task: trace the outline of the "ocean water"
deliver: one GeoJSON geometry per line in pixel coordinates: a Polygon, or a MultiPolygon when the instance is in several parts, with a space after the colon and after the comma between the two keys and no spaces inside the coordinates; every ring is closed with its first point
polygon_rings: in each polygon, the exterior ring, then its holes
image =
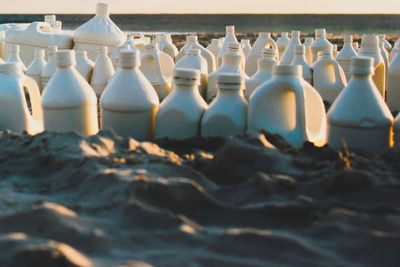
{"type": "MultiPolygon", "coordinates": [[[[177,32],[193,32],[220,33],[225,31],[225,25],[236,25],[236,32],[256,32],[263,31],[276,32],[298,30],[307,33],[313,32],[315,28],[326,28],[329,33],[385,33],[395,35],[399,33],[400,25],[400,15],[354,15],[348,14],[344,15],[300,14],[192,14],[132,14],[126,15],[117,14],[110,17],[123,31],[144,32],[162,31],[177,32]]],[[[62,21],[64,29],[74,29],[88,20],[94,15],[90,14],[60,14],[56,17],[62,21]]],[[[12,22],[21,23],[25,23],[43,20],[44,14],[6,14],[0,16],[0,23],[8,23],[12,22]]]]}

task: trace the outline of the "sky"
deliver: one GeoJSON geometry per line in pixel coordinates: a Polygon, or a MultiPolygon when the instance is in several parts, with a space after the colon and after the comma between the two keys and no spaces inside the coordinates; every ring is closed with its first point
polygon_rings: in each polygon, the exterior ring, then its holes
{"type": "MultiPolygon", "coordinates": [[[[199,1],[191,0],[110,0],[106,1],[102,1],[110,4],[111,13],[384,13],[393,14],[400,13],[400,0],[382,0],[378,1],[374,0],[203,0],[199,1]]],[[[96,4],[100,0],[0,0],[0,13],[90,13],[94,13],[96,4]]]]}

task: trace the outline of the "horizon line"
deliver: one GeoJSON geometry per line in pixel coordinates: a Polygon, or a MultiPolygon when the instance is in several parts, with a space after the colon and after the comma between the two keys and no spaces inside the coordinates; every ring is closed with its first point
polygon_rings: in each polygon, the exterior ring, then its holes
{"type": "MultiPolygon", "coordinates": [[[[382,13],[345,13],[347,12],[339,13],[317,13],[313,12],[309,13],[277,13],[279,12],[273,13],[241,13],[237,12],[227,13],[201,13],[203,12],[197,13],[160,13],[154,12],[152,13],[144,12],[142,13],[110,13],[110,15],[390,15],[388,16],[399,15],[400,17],[400,13],[386,13],[388,12],[382,13]]],[[[95,13],[56,13],[52,12],[38,13],[2,13],[0,10],[0,15],[45,15],[49,14],[62,15],[95,15],[95,13]]]]}

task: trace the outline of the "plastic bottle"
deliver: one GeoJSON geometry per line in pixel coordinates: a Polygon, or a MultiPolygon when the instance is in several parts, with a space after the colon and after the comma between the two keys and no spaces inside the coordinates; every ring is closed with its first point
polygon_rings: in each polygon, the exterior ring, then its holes
{"type": "Polygon", "coordinates": [[[288,32],[282,32],[281,35],[281,37],[277,39],[276,43],[278,50],[278,59],[282,57],[290,41],[290,39],[288,37],[288,32]]]}
{"type": "Polygon", "coordinates": [[[313,64],[318,58],[318,53],[319,51],[328,50],[332,50],[332,45],[326,38],[326,29],[316,29],[315,32],[315,39],[310,48],[312,52],[313,56],[313,64]]]}
{"type": "Polygon", "coordinates": [[[155,138],[169,137],[175,139],[183,139],[200,135],[200,124],[203,113],[207,108],[207,105],[199,93],[198,88],[200,75],[199,71],[191,69],[174,69],[174,89],[161,104],[156,116],[155,134],[155,138]]]}
{"type": "Polygon", "coordinates": [[[208,72],[207,61],[202,57],[200,53],[201,53],[199,49],[188,49],[185,56],[183,57],[176,63],[175,68],[184,69],[192,69],[199,70],[200,72],[200,80],[199,91],[202,96],[205,97],[206,95],[208,80],[208,72]]]}
{"type": "Polygon", "coordinates": [[[385,51],[386,50],[389,54],[392,48],[391,44],[385,39],[385,34],[379,34],[379,42],[382,43],[383,43],[385,51]]]}
{"type": "Polygon", "coordinates": [[[311,66],[312,66],[313,62],[313,58],[311,48],[311,44],[313,43],[314,39],[315,38],[310,37],[306,37],[304,42],[303,45],[305,48],[305,55],[307,63],[311,66]]]}
{"type": "Polygon", "coordinates": [[[57,47],[55,46],[49,46],[47,51],[48,57],[48,59],[46,64],[42,70],[41,74],[42,88],[44,89],[51,78],[56,71],[55,56],[55,55],[57,51],[57,47]]]}
{"type": "Polygon", "coordinates": [[[271,37],[271,34],[268,32],[260,32],[258,37],[253,46],[249,54],[246,59],[246,71],[247,75],[251,76],[255,73],[257,72],[258,66],[258,59],[262,57],[262,49],[266,48],[270,48],[277,49],[277,46],[275,42],[271,37]]]}
{"type": "MultiPolygon", "coordinates": [[[[388,81],[387,88],[387,96],[386,100],[389,107],[391,111],[400,111],[400,56],[398,53],[391,62],[389,67],[387,81],[388,81]]],[[[393,48],[392,51],[393,53],[393,48]]]]}
{"type": "Polygon", "coordinates": [[[19,55],[20,48],[19,45],[11,45],[11,48],[10,55],[7,60],[7,63],[18,63],[18,64],[23,72],[25,73],[27,69],[26,68],[26,67],[20,58],[19,55]]]}
{"type": "Polygon", "coordinates": [[[140,63],[139,51],[127,50],[120,50],[120,56],[119,67],[114,77],[106,87],[100,99],[102,128],[112,128],[118,134],[125,137],[132,137],[137,140],[142,141],[147,141],[152,140],[154,133],[155,116],[159,105],[159,100],[156,92],[151,84],[139,69],[140,63]]]}
{"type": "Polygon", "coordinates": [[[43,131],[43,122],[40,92],[38,87],[35,81],[29,77],[24,75],[18,63],[14,62],[10,63],[0,64],[0,111],[2,115],[0,117],[0,130],[3,131],[8,129],[12,131],[21,133],[22,131],[26,131],[32,135],[43,131]],[[25,89],[28,92],[32,110],[32,114],[30,113],[26,99],[26,94],[25,89]]]}
{"type": "Polygon", "coordinates": [[[350,76],[350,72],[351,58],[357,56],[357,52],[355,50],[352,45],[353,39],[352,35],[345,35],[344,38],[344,44],[340,52],[337,57],[337,60],[344,72],[347,80],[349,80],[351,75],[350,76]]]}
{"type": "Polygon", "coordinates": [[[250,52],[252,48],[250,44],[250,40],[248,39],[241,39],[241,47],[244,55],[247,59],[247,57],[250,52]]]}
{"type": "Polygon", "coordinates": [[[294,146],[299,147],[306,141],[312,142],[320,147],[326,143],[326,117],[324,104],[318,92],[308,83],[302,78],[302,71],[300,66],[277,65],[274,69],[273,77],[269,80],[261,85],[250,97],[248,108],[248,123],[247,132],[257,132],[262,129],[264,129],[272,133],[278,133],[294,146]]]}
{"type": "Polygon", "coordinates": [[[188,49],[196,48],[201,50],[201,54],[207,61],[208,69],[208,73],[212,73],[216,68],[216,61],[212,52],[211,52],[198,43],[198,37],[194,35],[190,35],[186,37],[186,43],[181,49],[176,57],[176,62],[178,62],[185,54],[188,49]]]}
{"type": "MultiPolygon", "coordinates": [[[[217,62],[217,66],[219,67],[222,63],[222,61],[223,55],[227,52],[229,44],[234,43],[238,44],[237,37],[236,39],[235,32],[235,26],[226,26],[226,34],[221,46],[221,48],[218,55],[217,62]]],[[[210,71],[209,72],[210,74],[210,71]]]]}
{"type": "Polygon", "coordinates": [[[242,59],[242,55],[239,53],[240,49],[240,44],[235,43],[231,43],[227,48],[227,52],[225,53],[223,58],[222,65],[214,72],[209,75],[209,77],[206,97],[207,101],[211,100],[216,96],[218,88],[217,81],[218,76],[222,73],[240,73],[245,81],[250,78],[248,76],[241,67],[242,59]]]}
{"type": "Polygon", "coordinates": [[[318,59],[313,65],[313,85],[315,89],[319,92],[323,100],[332,103],[339,94],[343,88],[347,85],[347,81],[344,73],[338,62],[334,59],[332,54],[332,50],[324,50],[318,52],[318,59]]]}
{"type": "Polygon", "coordinates": [[[82,76],[75,68],[75,56],[73,50],[61,50],[56,53],[56,60],[57,70],[43,92],[42,104],[44,115],[44,126],[46,130],[55,131],[70,131],[74,130],[84,135],[95,135],[98,131],[97,104],[97,99],[95,93],[92,88],[82,76]]]}
{"type": "Polygon", "coordinates": [[[39,48],[35,50],[35,58],[28,67],[26,73],[26,75],[33,79],[36,83],[37,84],[40,91],[41,93],[43,89],[41,75],[42,71],[46,64],[46,61],[44,60],[45,52],[44,50],[39,48]]]}
{"type": "Polygon", "coordinates": [[[386,73],[384,61],[381,54],[379,47],[379,43],[378,36],[374,35],[365,35],[365,33],[362,37],[361,47],[359,49],[359,56],[368,56],[374,58],[374,70],[373,79],[383,98],[385,97],[385,79],[386,73]]]}
{"type": "Polygon", "coordinates": [[[300,31],[292,31],[292,37],[284,53],[280,58],[280,65],[290,65],[293,60],[295,46],[301,45],[300,38],[300,31]]]}
{"type": "Polygon", "coordinates": [[[331,107],[328,113],[328,132],[327,137],[329,145],[340,150],[343,146],[343,141],[346,143],[350,151],[362,151],[365,153],[373,155],[377,154],[388,148],[392,145],[392,133],[393,117],[371,78],[373,71],[373,59],[369,57],[354,57],[351,62],[351,78],[347,87],[344,88],[331,107]]]}
{"type": "Polygon", "coordinates": [[[76,68],[79,73],[86,79],[86,81],[90,82],[91,79],[94,66],[94,62],[87,57],[87,52],[85,51],[75,51],[76,55],[76,68]]]}
{"type": "Polygon", "coordinates": [[[101,46],[103,47],[99,47],[98,53],[93,70],[92,75],[90,82],[90,84],[93,88],[93,89],[97,96],[100,96],[104,89],[107,85],[112,76],[114,75],[115,71],[113,66],[111,60],[107,54],[108,54],[108,48],[105,46],[101,46]]]}
{"type": "Polygon", "coordinates": [[[171,57],[172,60],[176,60],[175,59],[178,54],[178,50],[176,46],[172,43],[172,39],[170,34],[163,33],[158,36],[158,42],[160,51],[161,51],[167,54],[171,57]]]}
{"type": "MultiPolygon", "coordinates": [[[[119,49],[113,50],[115,51],[111,54],[110,58],[113,65],[114,70],[118,70],[117,69],[119,65],[118,61],[119,59],[119,52],[122,50],[132,49],[133,48],[129,45],[123,45],[119,47],[117,48],[119,49]]],[[[136,47],[133,49],[137,49],[136,47]]]]}
{"type": "Polygon", "coordinates": [[[212,39],[211,43],[207,46],[207,49],[212,52],[215,58],[217,58],[221,47],[221,44],[220,39],[212,39]]]}
{"type": "Polygon", "coordinates": [[[158,44],[146,44],[144,48],[143,53],[141,53],[141,64],[140,69],[146,77],[151,83],[156,91],[161,102],[170,92],[171,88],[172,76],[174,67],[174,63],[170,56],[163,52],[158,49],[158,44]]]}
{"type": "Polygon", "coordinates": [[[302,74],[305,81],[306,81],[312,85],[313,83],[313,74],[312,70],[310,66],[307,62],[305,56],[305,47],[302,45],[298,46],[295,46],[295,55],[291,64],[292,65],[297,65],[302,66],[302,74]]]}
{"type": "Polygon", "coordinates": [[[246,81],[246,89],[244,92],[246,99],[249,99],[254,90],[260,85],[268,80],[272,77],[273,68],[278,64],[277,55],[277,51],[276,49],[268,48],[264,48],[263,51],[263,57],[258,60],[258,71],[251,77],[246,81]]]}
{"type": "Polygon", "coordinates": [[[238,74],[221,74],[218,78],[218,86],[219,88],[217,96],[211,103],[203,115],[201,123],[201,136],[219,136],[226,137],[239,134],[244,134],[246,130],[247,103],[243,96],[244,82],[242,76],[238,74]]]}

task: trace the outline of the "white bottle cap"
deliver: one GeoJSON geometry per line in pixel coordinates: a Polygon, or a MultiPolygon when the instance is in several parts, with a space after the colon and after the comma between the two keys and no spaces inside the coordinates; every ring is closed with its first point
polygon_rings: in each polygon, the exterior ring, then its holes
{"type": "Polygon", "coordinates": [[[52,25],[52,24],[56,22],[56,16],[54,15],[45,15],[44,17],[44,21],[47,22],[52,25]]]}
{"type": "Polygon", "coordinates": [[[186,52],[187,55],[200,55],[200,49],[194,48],[190,48],[192,49],[187,49],[186,52]]]}
{"type": "Polygon", "coordinates": [[[344,38],[344,43],[352,43],[353,41],[353,36],[351,35],[345,35],[344,38]]]}
{"type": "Polygon", "coordinates": [[[15,44],[12,44],[10,49],[10,53],[12,54],[16,54],[19,53],[20,50],[20,46],[15,44]]]}
{"type": "Polygon", "coordinates": [[[374,58],[370,57],[366,57],[358,56],[356,57],[352,57],[351,60],[350,73],[356,75],[368,75],[373,73],[373,70],[374,58]]]}
{"type": "Polygon", "coordinates": [[[379,41],[378,36],[374,35],[369,35],[365,34],[362,36],[361,47],[367,47],[378,48],[379,41]]]}
{"type": "Polygon", "coordinates": [[[51,56],[56,54],[54,53],[56,53],[58,49],[57,46],[49,46],[48,49],[48,55],[51,56]]]}
{"type": "Polygon", "coordinates": [[[75,53],[74,50],[58,50],[55,57],[55,60],[57,67],[67,67],[72,65],[76,65],[75,57],[75,53]]]}
{"type": "Polygon", "coordinates": [[[106,46],[100,46],[98,49],[98,54],[107,54],[108,52],[108,47],[106,46]]]}
{"type": "Polygon", "coordinates": [[[5,62],[7,63],[0,64],[0,73],[3,74],[9,74],[22,73],[22,70],[19,63],[15,62],[5,62]]]}
{"type": "Polygon", "coordinates": [[[96,8],[96,15],[104,16],[108,16],[109,14],[109,5],[106,3],[97,3],[96,8]]]}
{"type": "Polygon", "coordinates": [[[235,26],[231,25],[230,26],[226,26],[226,32],[235,32],[235,26]]]}
{"type": "Polygon", "coordinates": [[[326,36],[326,29],[322,28],[324,29],[315,29],[315,35],[316,37],[320,37],[325,38],[326,36]]]}
{"type": "Polygon", "coordinates": [[[85,59],[87,58],[87,51],[77,50],[76,52],[75,50],[76,56],[76,58],[80,58],[85,59]]]}
{"type": "Polygon", "coordinates": [[[119,66],[122,68],[126,68],[139,67],[141,64],[139,52],[138,50],[132,50],[124,49],[126,50],[121,50],[119,53],[119,66]]]}
{"type": "Polygon", "coordinates": [[[291,33],[292,37],[300,37],[300,31],[292,31],[291,33]]]}
{"type": "Polygon", "coordinates": [[[35,57],[38,58],[43,58],[45,57],[45,53],[44,49],[38,48],[36,48],[35,51],[35,57]]]}
{"type": "Polygon", "coordinates": [[[276,49],[270,48],[264,48],[263,47],[262,52],[263,57],[267,57],[269,58],[274,57],[278,54],[277,53],[276,49]]]}
{"type": "Polygon", "coordinates": [[[271,33],[269,32],[259,32],[259,36],[262,37],[271,37],[271,33]]]}
{"type": "Polygon", "coordinates": [[[219,88],[224,89],[237,89],[235,90],[242,89],[244,86],[244,80],[240,74],[238,73],[221,73],[217,78],[217,83],[219,88]]]}
{"type": "Polygon", "coordinates": [[[302,66],[298,65],[275,65],[273,69],[273,74],[280,75],[301,76],[302,76],[302,66]]]}
{"type": "Polygon", "coordinates": [[[302,45],[299,45],[295,46],[295,54],[303,54],[304,56],[305,52],[305,47],[302,45]]]}
{"type": "Polygon", "coordinates": [[[227,48],[228,52],[232,52],[236,53],[239,52],[239,51],[241,48],[240,44],[236,43],[229,43],[227,46],[227,48]]]}
{"type": "Polygon", "coordinates": [[[288,32],[282,32],[281,35],[283,37],[288,37],[288,32]]]}
{"type": "Polygon", "coordinates": [[[198,36],[196,35],[190,35],[186,37],[186,42],[189,43],[197,43],[198,41],[198,36]]]}
{"type": "Polygon", "coordinates": [[[200,72],[199,70],[192,69],[188,69],[176,68],[174,71],[173,75],[174,83],[177,84],[188,85],[192,85],[199,84],[200,72]]]}

